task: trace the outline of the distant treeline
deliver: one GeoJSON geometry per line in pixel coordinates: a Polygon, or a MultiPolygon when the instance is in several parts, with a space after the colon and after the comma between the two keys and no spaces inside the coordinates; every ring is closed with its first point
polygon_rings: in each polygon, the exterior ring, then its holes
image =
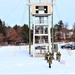
{"type": "MultiPolygon", "coordinates": [[[[25,24],[22,26],[16,24],[16,25],[14,25],[12,28],[11,26],[6,26],[6,24],[5,21],[3,21],[0,19],[0,43],[6,43],[7,42],[8,44],[14,43],[14,44],[18,44],[18,43],[29,43],[29,28],[27,24],[25,24]]],[[[64,28],[64,29],[67,29],[68,30],[68,23],[66,23],[64,24],[63,21],[61,20],[57,24],[54,25],[53,30],[54,32],[53,34],[54,34],[54,41],[55,41],[55,37],[57,37],[57,36],[55,36],[56,32],[59,32],[62,29],[64,28]]],[[[33,30],[31,29],[31,41],[33,42],[33,30]]],[[[75,29],[75,23],[74,22],[73,29],[75,29]]],[[[52,28],[50,30],[51,30],[51,33],[52,33],[52,28]]],[[[52,34],[51,34],[52,35],[52,34]]],[[[59,38],[58,39],[59,39],[59,38]]],[[[58,40],[59,41],[59,40],[58,40]]]]}

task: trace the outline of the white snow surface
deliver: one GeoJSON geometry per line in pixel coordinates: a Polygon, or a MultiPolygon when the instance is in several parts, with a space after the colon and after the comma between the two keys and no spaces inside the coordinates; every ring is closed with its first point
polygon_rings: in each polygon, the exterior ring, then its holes
{"type": "Polygon", "coordinates": [[[13,74],[11,75],[16,74],[27,74],[25,75],[30,74],[36,74],[34,75],[38,74],[36,75],[43,74],[47,74],[45,75],[50,74],[56,74],[54,75],[59,74],[67,74],[65,75],[70,74],[75,74],[75,50],[68,50],[59,48],[61,53],[61,58],[60,62],[56,61],[57,60],[52,60],[51,68],[49,68],[49,66],[47,62],[44,58],[45,57],[40,57],[36,58],[32,57],[29,55],[28,46],[0,46],[0,74],[13,74]]]}

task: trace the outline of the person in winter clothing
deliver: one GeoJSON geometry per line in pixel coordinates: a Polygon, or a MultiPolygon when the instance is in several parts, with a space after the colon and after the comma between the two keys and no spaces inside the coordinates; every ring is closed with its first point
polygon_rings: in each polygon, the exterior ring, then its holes
{"type": "Polygon", "coordinates": [[[59,52],[57,52],[56,57],[56,61],[57,59],[60,63],[61,53],[59,52]]]}
{"type": "Polygon", "coordinates": [[[49,66],[49,68],[51,68],[52,58],[50,56],[48,60],[49,66]]]}
{"type": "Polygon", "coordinates": [[[45,55],[45,61],[46,59],[48,63],[48,56],[49,56],[47,52],[45,55]]]}

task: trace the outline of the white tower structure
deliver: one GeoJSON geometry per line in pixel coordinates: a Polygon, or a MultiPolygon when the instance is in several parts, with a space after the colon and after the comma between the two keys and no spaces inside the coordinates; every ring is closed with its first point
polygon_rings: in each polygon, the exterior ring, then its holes
{"type": "Polygon", "coordinates": [[[33,57],[36,57],[37,55],[43,55],[42,51],[43,52],[45,50],[47,50],[45,48],[49,48],[47,49],[49,52],[51,51],[51,40],[50,27],[50,16],[52,12],[52,4],[47,2],[49,1],[47,0],[38,0],[41,2],[37,3],[31,4],[30,8],[31,6],[31,12],[33,19],[33,57]],[[47,1],[43,3],[42,1],[47,1]],[[39,53],[40,54],[37,53],[38,50],[39,53]],[[39,49],[37,50],[35,49],[39,49]]]}
{"type": "Polygon", "coordinates": [[[40,3],[48,3],[48,0],[39,0],[40,3]]]}

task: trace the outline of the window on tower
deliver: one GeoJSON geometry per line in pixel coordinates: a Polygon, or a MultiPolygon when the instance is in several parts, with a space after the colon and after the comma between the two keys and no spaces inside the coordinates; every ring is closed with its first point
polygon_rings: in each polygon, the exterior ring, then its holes
{"type": "Polygon", "coordinates": [[[44,6],[44,13],[48,13],[48,7],[46,6],[44,6]]]}
{"type": "Polygon", "coordinates": [[[37,11],[36,9],[36,13],[40,13],[37,11]]]}
{"type": "Polygon", "coordinates": [[[48,6],[36,6],[35,9],[36,9],[36,13],[42,14],[47,13],[48,13],[48,6]]]}
{"type": "Polygon", "coordinates": [[[40,7],[36,6],[36,10],[37,9],[40,7]]]}
{"type": "Polygon", "coordinates": [[[39,13],[38,9],[40,8],[37,6],[36,7],[36,13],[39,13]]]}

